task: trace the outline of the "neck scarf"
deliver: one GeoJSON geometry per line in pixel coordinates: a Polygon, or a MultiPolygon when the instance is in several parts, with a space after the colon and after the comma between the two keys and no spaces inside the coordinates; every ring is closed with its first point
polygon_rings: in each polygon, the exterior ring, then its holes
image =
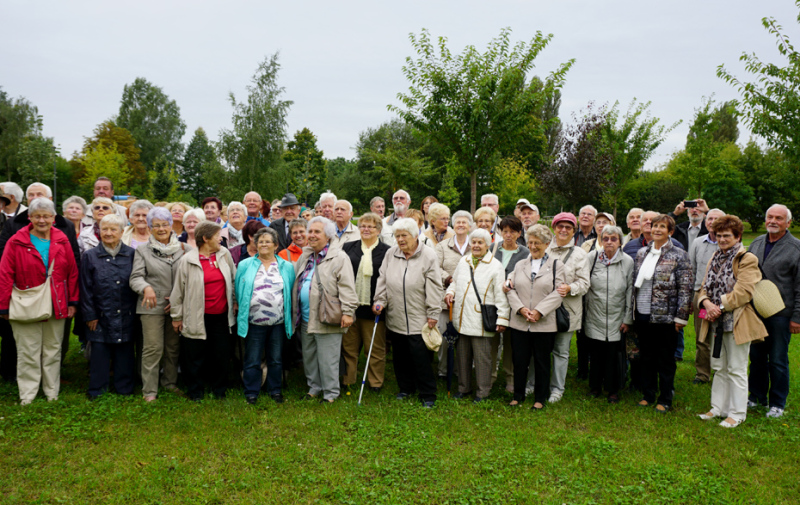
{"type": "Polygon", "coordinates": [[[242,234],[243,230],[237,230],[232,226],[228,226],[228,231],[229,240],[228,244],[230,248],[243,243],[243,239],[242,234]]]}
{"type": "Polygon", "coordinates": [[[151,250],[155,256],[161,259],[171,265],[176,260],[175,255],[181,249],[182,245],[178,240],[176,235],[173,231],[167,244],[163,244],[157,240],[151,235],[148,240],[147,245],[151,250]]]}
{"type": "Polygon", "coordinates": [[[373,275],[373,271],[372,252],[378,244],[378,239],[371,246],[367,246],[362,240],[361,245],[362,256],[356,278],[355,286],[358,297],[359,305],[371,306],[371,279],[373,275]]]}
{"type": "MultiPolygon", "coordinates": [[[[731,292],[736,282],[733,272],[733,261],[741,246],[740,242],[726,251],[719,249],[713,255],[708,267],[707,274],[704,286],[711,302],[719,306],[721,303],[721,297],[726,294],[731,292]]],[[[723,331],[728,332],[733,330],[733,313],[725,310],[722,314],[723,331]]]]}
{"type": "Polygon", "coordinates": [[[306,265],[303,272],[299,280],[301,287],[307,277],[318,264],[326,257],[329,250],[329,244],[326,244],[323,250],[316,254],[312,253],[309,257],[306,265]]]}
{"type": "Polygon", "coordinates": [[[103,243],[103,247],[114,259],[121,249],[122,244],[121,239],[116,246],[116,247],[112,249],[108,247],[103,243]]]}
{"type": "Polygon", "coordinates": [[[612,258],[608,258],[604,250],[602,250],[599,254],[598,258],[603,265],[608,266],[618,255],[621,249],[620,247],[612,258]]]}
{"type": "Polygon", "coordinates": [[[663,248],[657,250],[654,244],[647,253],[640,269],[634,287],[641,288],[644,282],[652,280],[656,267],[661,255],[663,248]]]}

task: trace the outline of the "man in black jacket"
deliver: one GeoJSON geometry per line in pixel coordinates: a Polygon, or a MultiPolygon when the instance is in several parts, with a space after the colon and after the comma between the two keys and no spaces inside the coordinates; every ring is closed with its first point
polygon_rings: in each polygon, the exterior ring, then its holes
{"type": "Polygon", "coordinates": [[[282,217],[274,221],[269,226],[277,232],[279,240],[279,247],[277,253],[287,248],[291,243],[291,237],[289,231],[289,224],[299,216],[300,208],[299,202],[294,194],[290,193],[286,193],[278,206],[281,209],[282,217]]]}
{"type": "Polygon", "coordinates": [[[705,224],[705,218],[706,214],[709,210],[707,203],[702,199],[696,199],[696,207],[685,207],[685,201],[681,201],[670,215],[674,218],[688,211],[689,221],[684,222],[677,224],[672,238],[677,240],[682,244],[685,251],[689,252],[689,245],[699,236],[709,234],[705,224]]]}

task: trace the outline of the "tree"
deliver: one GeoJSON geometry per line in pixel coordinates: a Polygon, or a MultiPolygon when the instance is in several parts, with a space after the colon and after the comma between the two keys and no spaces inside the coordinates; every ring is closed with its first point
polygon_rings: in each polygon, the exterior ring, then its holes
{"type": "Polygon", "coordinates": [[[140,77],[129,85],[125,85],[116,124],[128,130],[136,140],[137,147],[141,150],[140,159],[147,170],[152,170],[160,159],[175,163],[179,162],[183,151],[181,140],[186,130],[186,125],[181,118],[179,106],[165,94],[161,88],[140,77]]]}
{"type": "Polygon", "coordinates": [[[6,180],[16,180],[19,166],[19,148],[27,137],[40,135],[42,128],[42,119],[36,106],[23,98],[12,99],[0,87],[0,170],[4,171],[6,180]]]}
{"type": "Polygon", "coordinates": [[[734,143],[738,140],[739,134],[737,114],[734,101],[727,101],[720,105],[715,111],[711,120],[718,125],[713,134],[713,138],[715,142],[725,142],[734,143]]]}
{"type": "Polygon", "coordinates": [[[99,176],[104,176],[115,182],[114,187],[116,194],[124,194],[128,192],[127,182],[130,176],[128,165],[124,155],[118,152],[115,146],[108,147],[100,143],[92,150],[81,155],[80,162],[84,169],[81,181],[83,189],[83,194],[88,196],[93,194],[93,187],[94,183],[99,176]]]}
{"type": "Polygon", "coordinates": [[[517,158],[504,158],[501,163],[495,167],[493,171],[494,177],[492,184],[492,191],[499,196],[500,214],[512,214],[518,199],[524,197],[528,197],[535,192],[535,182],[530,171],[527,168],[527,163],[517,158]]]}
{"type": "Polygon", "coordinates": [[[156,165],[154,170],[155,174],[152,183],[152,196],[154,201],[168,201],[176,186],[177,177],[173,164],[169,162],[164,162],[156,165]]]}
{"type": "Polygon", "coordinates": [[[324,153],[317,148],[316,137],[308,128],[304,128],[296,132],[292,140],[287,143],[287,148],[283,155],[284,162],[288,164],[295,174],[293,188],[296,194],[310,199],[311,195],[320,194],[325,188],[325,184],[327,177],[324,153]]]}
{"type": "Polygon", "coordinates": [[[86,138],[82,151],[84,155],[94,150],[101,145],[108,149],[112,149],[123,156],[127,166],[128,180],[119,180],[111,179],[117,187],[127,187],[134,195],[143,196],[149,191],[149,179],[145,168],[140,159],[141,150],[136,146],[136,140],[128,130],[117,125],[114,121],[108,120],[98,125],[93,132],[93,137],[86,138]]]}
{"type": "Polygon", "coordinates": [[[18,164],[17,169],[19,177],[17,181],[23,189],[33,182],[41,182],[53,187],[53,182],[54,172],[57,155],[55,146],[53,144],[53,139],[39,135],[27,135],[18,146],[17,159],[18,164]]]}
{"type": "Polygon", "coordinates": [[[277,85],[278,72],[280,68],[278,61],[278,52],[261,62],[252,78],[252,85],[247,86],[248,96],[246,102],[238,102],[232,92],[229,97],[234,110],[232,118],[233,125],[231,130],[224,129],[220,132],[219,151],[223,159],[233,171],[232,179],[239,189],[250,191],[255,190],[267,197],[277,196],[283,193],[283,188],[270,183],[272,176],[281,169],[281,165],[287,126],[286,117],[293,102],[279,99],[286,89],[277,85]]]}
{"type": "MultiPolygon", "coordinates": [[[[735,104],[741,111],[752,132],[765,138],[770,145],[778,149],[797,165],[800,161],[800,102],[800,52],[796,51],[782,28],[774,18],[766,17],[761,20],[763,25],[776,39],[779,54],[787,60],[783,66],[762,61],[754,54],[743,53],[738,60],[745,62],[745,67],[755,80],[751,82],[743,82],[728,72],[723,63],[717,69],[717,75],[738,90],[743,98],[735,104]]],[[[800,8],[800,0],[795,0],[796,5],[800,8]]],[[[800,13],[796,19],[800,24],[800,13]]]]}
{"type": "Polygon", "coordinates": [[[215,150],[209,141],[206,133],[201,126],[195,132],[186,150],[183,161],[177,168],[178,183],[182,190],[190,195],[195,204],[199,204],[205,197],[215,194],[214,186],[209,183],[209,173],[217,162],[215,150]]]}
{"type": "Polygon", "coordinates": [[[537,92],[535,87],[526,86],[526,74],[533,68],[535,59],[551,40],[553,35],[544,35],[540,32],[528,43],[520,42],[511,47],[511,29],[503,29],[498,38],[492,40],[483,54],[479,53],[474,46],[467,46],[461,55],[454,57],[447,47],[447,38],[438,38],[438,53],[426,29],[418,36],[410,33],[410,40],[420,59],[407,58],[403,71],[411,85],[407,93],[396,95],[405,108],[389,106],[389,110],[396,112],[407,122],[427,135],[436,146],[453,156],[470,177],[470,208],[474,211],[476,202],[478,177],[486,174],[501,147],[514,140],[530,123],[530,116],[544,101],[545,96],[560,88],[573,60],[561,65],[545,82],[542,92],[537,92]]]}

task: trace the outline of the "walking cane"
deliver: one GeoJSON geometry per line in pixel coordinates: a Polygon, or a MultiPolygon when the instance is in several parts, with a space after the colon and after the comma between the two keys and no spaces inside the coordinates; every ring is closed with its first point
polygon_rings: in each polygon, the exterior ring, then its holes
{"type": "MultiPolygon", "coordinates": [[[[380,315],[376,315],[375,320],[374,328],[373,329],[371,343],[369,348],[367,357],[366,362],[364,375],[362,379],[362,383],[357,405],[360,406],[365,384],[366,379],[368,371],[369,363],[374,343],[375,336],[380,315]]],[[[379,310],[382,308],[379,306],[375,307],[379,310]]]]}

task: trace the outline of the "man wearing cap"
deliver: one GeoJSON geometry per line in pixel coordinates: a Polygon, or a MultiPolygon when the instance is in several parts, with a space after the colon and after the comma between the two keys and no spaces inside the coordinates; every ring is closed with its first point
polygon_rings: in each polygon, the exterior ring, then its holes
{"type": "Polygon", "coordinates": [[[693,243],[696,238],[708,233],[705,223],[705,218],[706,214],[709,210],[707,203],[702,199],[696,199],[696,207],[685,207],[684,201],[681,201],[676,207],[674,211],[670,214],[674,219],[685,212],[688,212],[689,220],[676,225],[673,237],[680,242],[685,250],[689,251],[689,245],[693,243]]]}
{"type": "Polygon", "coordinates": [[[599,251],[603,249],[602,243],[599,239],[605,226],[610,225],[615,226],[616,224],[614,217],[610,213],[602,212],[598,212],[595,218],[594,230],[596,237],[588,240],[583,243],[582,248],[588,253],[594,249],[599,251]]]}
{"type": "Polygon", "coordinates": [[[390,247],[396,245],[396,244],[393,234],[392,226],[396,220],[405,217],[406,213],[410,207],[411,201],[409,193],[401,189],[394,193],[392,198],[393,208],[393,213],[385,219],[381,232],[380,240],[390,246],[390,247]]]}
{"type": "Polygon", "coordinates": [[[279,247],[277,251],[278,253],[289,246],[291,242],[289,227],[290,222],[299,216],[300,208],[299,202],[294,194],[290,193],[286,193],[277,207],[280,208],[282,217],[272,222],[269,226],[277,232],[279,240],[279,247]]]}
{"type": "Polygon", "coordinates": [[[525,233],[529,227],[535,225],[539,220],[540,216],[538,208],[536,205],[530,204],[526,199],[519,199],[515,212],[519,210],[519,219],[521,220],[523,227],[523,232],[517,242],[522,247],[527,248],[527,244],[525,241],[525,233]]]}
{"type": "Polygon", "coordinates": [[[246,221],[257,220],[266,226],[270,226],[270,221],[261,215],[262,205],[262,198],[259,193],[253,191],[246,193],[243,199],[243,203],[247,211],[246,221]]]}

